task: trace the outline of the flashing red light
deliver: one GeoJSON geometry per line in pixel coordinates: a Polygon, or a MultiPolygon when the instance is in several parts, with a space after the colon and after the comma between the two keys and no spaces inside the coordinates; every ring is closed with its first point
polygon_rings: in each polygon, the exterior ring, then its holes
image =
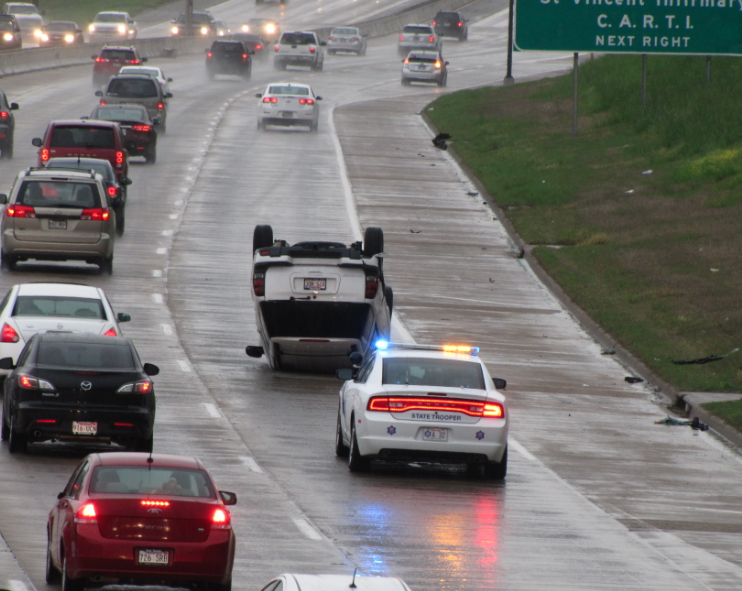
{"type": "Polygon", "coordinates": [[[86,503],[76,512],[75,517],[75,523],[97,523],[97,516],[95,507],[93,503],[86,503]]]}
{"type": "Polygon", "coordinates": [[[312,98],[307,99],[301,98],[303,99],[299,99],[299,104],[303,104],[310,105],[314,104],[314,99],[310,99],[312,98]]]}
{"type": "Polygon", "coordinates": [[[457,399],[436,399],[413,397],[374,397],[369,400],[367,407],[369,411],[402,413],[414,410],[461,413],[473,417],[504,418],[504,408],[500,403],[457,399]]]}
{"type": "Polygon", "coordinates": [[[116,162],[118,166],[122,165],[124,159],[124,155],[123,151],[117,151],[116,154],[116,162]]]}
{"type": "Polygon", "coordinates": [[[118,336],[116,331],[115,328],[111,328],[105,332],[104,335],[105,336],[111,336],[113,337],[118,336]]]}
{"type": "Polygon", "coordinates": [[[214,512],[212,518],[212,528],[221,529],[231,529],[231,520],[230,513],[226,509],[218,508],[214,512]]]}
{"type": "Polygon", "coordinates": [[[117,188],[113,186],[109,186],[107,189],[107,191],[110,197],[116,197],[118,192],[117,188]]]}
{"type": "Polygon", "coordinates": [[[371,299],[375,298],[378,290],[379,282],[378,277],[372,276],[367,276],[366,278],[365,299],[371,299]]]}
{"type": "Polygon", "coordinates": [[[50,158],[49,151],[50,150],[45,148],[41,150],[41,159],[43,162],[47,162],[50,158]]]}
{"type": "Polygon", "coordinates": [[[6,208],[6,213],[7,217],[16,218],[36,218],[35,208],[23,205],[13,205],[6,208]]]}
{"type": "Polygon", "coordinates": [[[15,343],[19,342],[20,338],[17,332],[13,327],[6,323],[5,323],[2,328],[0,332],[0,342],[5,343],[15,343]]]}
{"type": "Polygon", "coordinates": [[[278,101],[279,100],[275,97],[264,97],[262,102],[265,103],[277,103],[278,101]]]}
{"type": "Polygon", "coordinates": [[[108,221],[110,217],[110,210],[107,208],[93,208],[89,209],[84,209],[81,214],[80,218],[81,220],[102,221],[108,221]]]}
{"type": "Polygon", "coordinates": [[[170,502],[162,500],[142,500],[140,504],[144,506],[159,507],[166,507],[170,506],[170,502]]]}
{"type": "Polygon", "coordinates": [[[261,273],[257,273],[253,275],[253,284],[254,294],[257,296],[265,296],[265,275],[261,273]]]}
{"type": "Polygon", "coordinates": [[[165,107],[164,102],[158,102],[157,108],[160,110],[163,110],[165,107]]]}

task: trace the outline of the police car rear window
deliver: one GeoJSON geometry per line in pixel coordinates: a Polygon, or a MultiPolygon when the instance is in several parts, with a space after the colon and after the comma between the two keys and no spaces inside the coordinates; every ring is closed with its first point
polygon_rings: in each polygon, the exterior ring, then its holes
{"type": "Polygon", "coordinates": [[[50,147],[55,148],[89,148],[116,149],[114,131],[111,127],[97,127],[81,125],[72,125],[68,126],[55,126],[53,130],[50,147]]]}
{"type": "Polygon", "coordinates": [[[479,363],[455,359],[415,358],[400,357],[383,359],[382,383],[392,385],[406,385],[461,388],[485,390],[483,371],[479,363]]]}

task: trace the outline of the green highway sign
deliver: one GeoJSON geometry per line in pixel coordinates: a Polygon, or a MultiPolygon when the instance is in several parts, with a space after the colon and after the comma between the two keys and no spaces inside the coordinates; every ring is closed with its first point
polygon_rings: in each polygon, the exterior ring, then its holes
{"type": "Polygon", "coordinates": [[[742,55],[742,0],[517,0],[515,14],[515,47],[520,50],[544,50],[580,52],[662,54],[742,55]]]}

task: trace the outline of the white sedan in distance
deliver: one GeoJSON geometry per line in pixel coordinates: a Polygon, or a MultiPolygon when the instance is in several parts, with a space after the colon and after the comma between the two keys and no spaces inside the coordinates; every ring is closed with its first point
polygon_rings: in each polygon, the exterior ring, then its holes
{"type": "MultiPolygon", "coordinates": [[[[504,396],[498,391],[506,388],[505,380],[491,378],[485,365],[478,356],[478,348],[461,345],[432,346],[396,344],[378,340],[375,352],[357,369],[337,369],[338,378],[347,380],[341,389],[336,432],[336,455],[347,458],[350,472],[368,471],[372,459],[410,462],[465,463],[471,475],[483,474],[487,478],[502,480],[506,475],[509,419],[504,396]]],[[[360,354],[353,353],[350,360],[360,360],[360,354]]]]}
{"type": "Polygon", "coordinates": [[[267,585],[263,587],[262,591],[346,591],[350,589],[354,591],[411,591],[405,582],[396,577],[376,577],[349,575],[322,575],[291,574],[287,573],[272,579],[267,585]]]}
{"type": "Polygon", "coordinates": [[[255,96],[260,99],[258,106],[257,126],[258,130],[265,130],[267,125],[284,126],[308,126],[310,131],[317,131],[318,126],[319,110],[318,101],[322,100],[322,96],[316,96],[309,85],[291,83],[290,82],[269,84],[264,93],[259,93],[255,96]]]}
{"type": "MultiPolygon", "coordinates": [[[[112,307],[102,289],[80,284],[56,283],[30,283],[16,285],[9,290],[0,304],[0,358],[13,357],[14,364],[26,343],[37,332],[61,331],[110,336],[123,336],[118,323],[129,322],[131,317],[124,313],[114,314],[112,307]]],[[[0,370],[0,375],[7,375],[11,370],[0,370]]]]}
{"type": "Polygon", "coordinates": [[[123,66],[117,75],[141,75],[150,77],[156,79],[162,88],[164,94],[170,92],[169,83],[174,80],[165,76],[161,68],[154,66],[123,66]]]}

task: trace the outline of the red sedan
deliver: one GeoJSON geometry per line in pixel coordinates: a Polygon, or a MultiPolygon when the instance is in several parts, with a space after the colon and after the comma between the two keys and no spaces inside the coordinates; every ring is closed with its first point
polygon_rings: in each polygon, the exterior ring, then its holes
{"type": "Polygon", "coordinates": [[[196,458],[160,454],[132,453],[103,453],[88,455],[74,472],[50,513],[48,522],[47,581],[52,584],[63,580],[63,590],[81,591],[88,582],[96,584],[128,583],[151,584],[177,584],[210,583],[212,588],[221,591],[230,591],[236,538],[232,530],[230,513],[226,506],[236,504],[236,494],[219,491],[202,463],[196,458]]]}

